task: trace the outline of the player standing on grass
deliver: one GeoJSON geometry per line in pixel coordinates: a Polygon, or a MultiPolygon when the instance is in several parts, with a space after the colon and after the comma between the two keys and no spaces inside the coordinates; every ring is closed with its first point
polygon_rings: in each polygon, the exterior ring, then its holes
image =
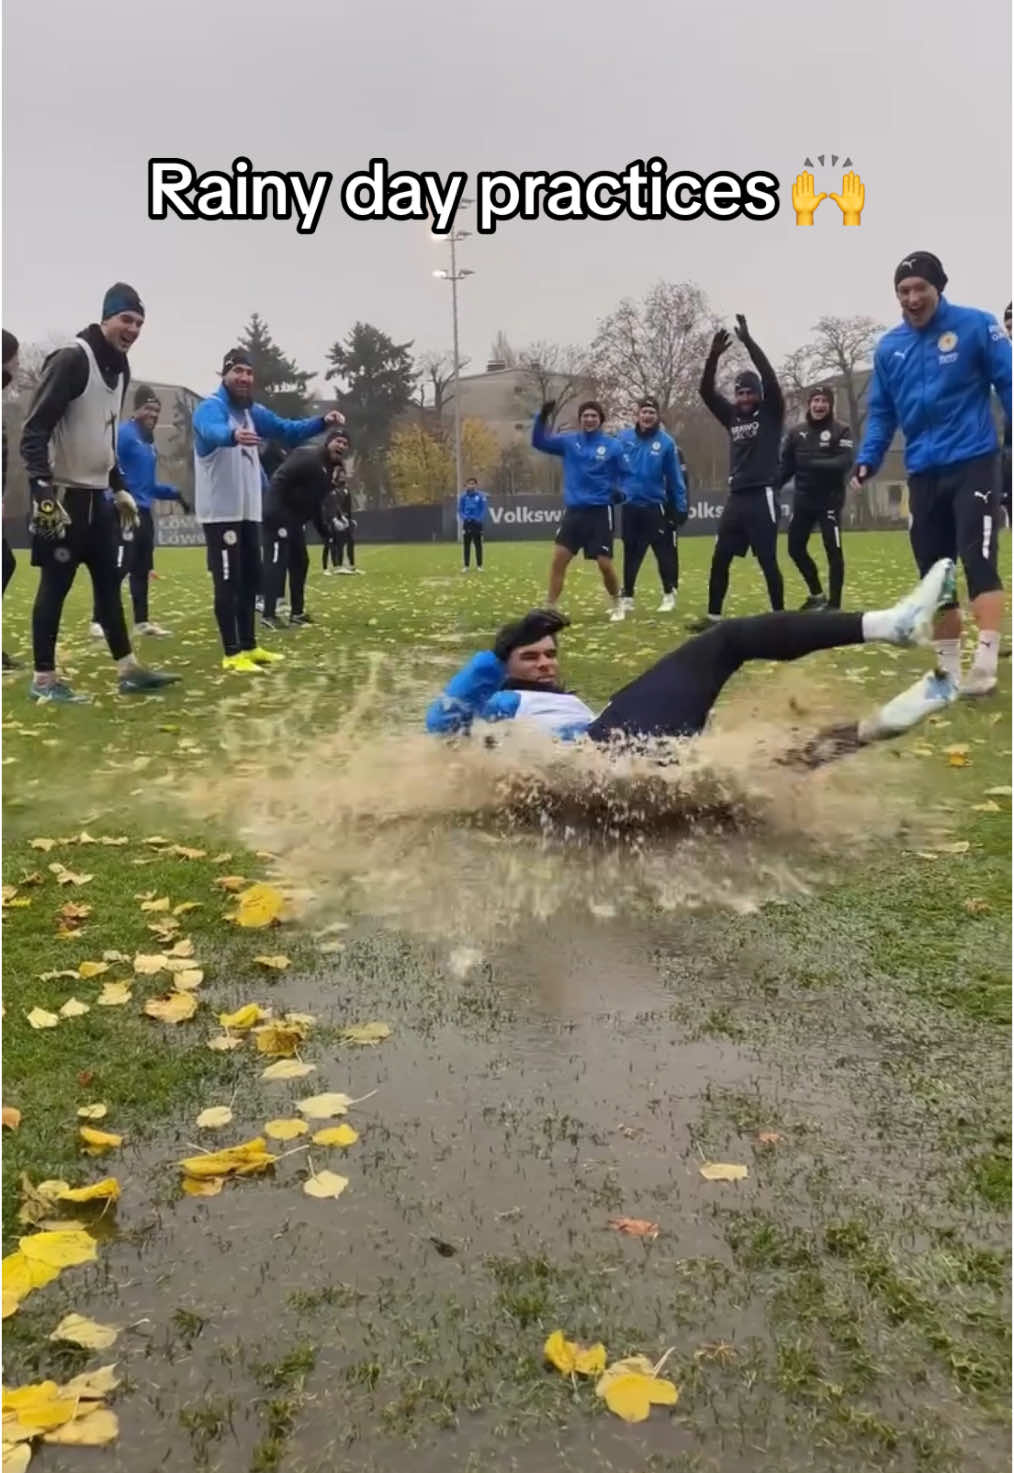
{"type": "Polygon", "coordinates": [[[463,572],[468,572],[470,568],[470,554],[474,547],[477,571],[483,571],[483,526],[488,504],[485,494],[479,490],[476,478],[470,477],[466,481],[464,490],[460,494],[458,502],[458,514],[462,528],[463,572]]]}
{"type": "MultiPolygon", "coordinates": [[[[2,381],[4,390],[11,383],[17,370],[19,342],[15,335],[4,329],[2,333],[2,381]]],[[[4,535],[2,541],[2,588],[4,592],[16,568],[16,558],[4,535]]],[[[2,488],[5,493],[6,485],[8,450],[5,423],[2,434],[2,488]]],[[[6,653],[4,649],[2,656],[3,671],[19,669],[21,665],[6,653]]]]}
{"type": "Polygon", "coordinates": [[[624,450],[626,472],[622,524],[624,554],[623,573],[623,601],[628,610],[633,610],[636,580],[647,549],[653,550],[664,594],[657,612],[670,612],[674,609],[678,577],[678,554],[676,531],[688,518],[687,491],[677,445],[661,424],[657,401],[646,397],[639,402],[635,425],[623,429],[617,437],[624,450]]]}
{"type": "MultiPolygon", "coordinates": [[[[1010,420],[1006,421],[1004,429],[1001,459],[1001,498],[1009,528],[1012,524],[1012,428],[1010,420]]],[[[1004,313],[1004,328],[1009,341],[1012,336],[1012,304],[1008,303],[1004,313]]]]}
{"type": "Polygon", "coordinates": [[[614,604],[609,618],[614,622],[622,621],[626,614],[613,561],[613,505],[621,499],[625,470],[623,451],[619,441],[603,432],[604,411],[596,401],[584,401],[578,409],[579,430],[563,433],[549,431],[556,401],[546,401],[535,418],[531,443],[534,448],[563,459],[563,491],[565,510],[557,535],[550,571],[548,601],[553,608],[561,595],[568,565],[579,551],[598,564],[604,585],[614,604]]]}
{"type": "Polygon", "coordinates": [[[790,480],[794,481],[795,492],[788,538],[788,551],[806,583],[809,595],[802,606],[803,610],[840,609],[845,569],[841,538],[841,521],[846,495],[846,480],[854,455],[851,427],[835,420],[833,389],[822,384],[809,392],[806,419],[789,431],[784,443],[776,487],[778,491],[790,480]],[[820,528],[828,563],[829,591],[825,598],[817,568],[806,547],[815,525],[820,528]]]}
{"type": "Polygon", "coordinates": [[[205,534],[208,566],[214,585],[214,611],[223,646],[223,669],[240,673],[261,673],[264,666],[283,657],[258,646],[255,628],[255,605],[261,578],[262,469],[258,449],[263,439],[276,440],[291,448],[301,444],[343,418],[336,412],[301,420],[285,420],[253,399],[254,371],[247,351],[238,347],[225,354],[221,371],[222,383],[216,393],[199,404],[193,415],[195,462],[195,512],[205,534]]]}
{"type": "Polygon", "coordinates": [[[326,545],[344,530],[345,522],[339,513],[332,479],[335,469],[340,466],[345,440],[343,432],[335,429],[322,445],[306,447],[294,451],[284,459],[274,474],[264,499],[263,518],[264,589],[263,624],[273,630],[279,627],[276,610],[287,573],[290,587],[290,627],[300,627],[314,622],[305,611],[305,587],[309,561],[305,537],[305,524],[312,521],[326,545]]]}
{"type": "Polygon", "coordinates": [[[138,511],[120,473],[116,456],[117,426],[129,378],[128,353],[144,325],[145,311],[135,289],[118,282],[105,293],[100,319],[46,359],[23,429],[20,449],[28,477],[31,502],[32,564],[40,569],[40,581],[32,613],[34,676],[29,694],[32,700],[67,703],[81,700],[56,673],[56,647],[63,607],[79,566],[85,564],[91,574],[96,608],[112,656],[116,662],[121,693],[150,692],[177,681],[178,677],[141,667],[133,654],[124,619],[116,557],[116,518],[124,530],[134,530],[138,511]]]}
{"type": "Polygon", "coordinates": [[[996,390],[1008,427],[1011,422],[1012,366],[1011,342],[993,316],[982,310],[954,305],[942,295],[948,279],[938,257],[922,250],[905,257],[894,271],[894,286],[904,320],[881,338],[876,348],[865,435],[856,459],[855,486],[860,486],[876,472],[899,426],[905,438],[905,463],[909,481],[910,541],[918,567],[925,573],[939,557],[961,558],[979,636],[973,665],[961,680],[961,614],[956,599],[942,609],[936,623],[934,645],[939,663],[966,697],[987,696],[994,690],[1005,598],[997,566],[999,448],[990,397],[996,390]]]}
{"type": "Polygon", "coordinates": [[[723,328],[715,334],[699,387],[702,399],[730,436],[729,496],[720,518],[709,577],[708,608],[706,616],[691,623],[690,628],[702,631],[721,617],[732,560],[752,550],[764,575],[772,609],[778,611],[784,608],[784,584],[777,560],[778,511],[774,489],[777,476],[785,405],[774,369],[750,334],[744,315],[738,314],[736,333],[758,371],[744,370],[736,376],[732,403],[716,390],[715,382],[719,359],[732,345],[732,336],[723,328]]]}

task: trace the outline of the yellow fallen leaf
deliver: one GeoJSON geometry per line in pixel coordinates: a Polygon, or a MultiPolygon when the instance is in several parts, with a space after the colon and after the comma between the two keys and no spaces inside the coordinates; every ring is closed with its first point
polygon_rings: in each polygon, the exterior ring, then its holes
{"type": "Polygon", "coordinates": [[[199,968],[186,968],[178,971],[174,971],[172,980],[175,988],[182,991],[190,991],[200,986],[204,979],[204,971],[199,968]]]}
{"type": "Polygon", "coordinates": [[[264,1126],[265,1135],[272,1139],[283,1141],[293,1139],[307,1132],[309,1127],[303,1120],[292,1118],[279,1118],[268,1121],[264,1126]]]}
{"type": "Polygon", "coordinates": [[[971,805],[973,810],[976,811],[991,813],[1001,812],[1001,806],[992,800],[988,800],[982,803],[971,805]]]}
{"type": "Polygon", "coordinates": [[[231,1122],[233,1118],[233,1110],[228,1106],[208,1107],[197,1116],[196,1123],[198,1127],[207,1129],[219,1128],[231,1122]]]}
{"type": "Polygon", "coordinates": [[[1011,785],[998,785],[985,790],[985,797],[1003,797],[1012,798],[1012,789],[1011,785]]]}
{"type": "Polygon", "coordinates": [[[120,1380],[115,1374],[115,1362],[90,1371],[83,1372],[66,1383],[63,1389],[66,1393],[75,1395],[82,1401],[93,1401],[100,1400],[108,1395],[120,1385],[120,1380]]]}
{"type": "Polygon", "coordinates": [[[585,1345],[567,1340],[562,1330],[556,1330],[547,1339],[544,1346],[544,1358],[564,1375],[600,1375],[606,1368],[606,1350],[602,1343],[585,1345]]]}
{"type": "Polygon", "coordinates": [[[336,1146],[345,1147],[350,1146],[358,1140],[359,1134],[355,1129],[345,1122],[337,1126],[325,1128],[315,1133],[312,1138],[314,1143],[325,1146],[336,1146]]]}
{"type": "Polygon", "coordinates": [[[369,1022],[343,1029],[340,1036],[342,1042],[360,1045],[376,1045],[391,1035],[391,1027],[384,1022],[369,1022]]]}
{"type": "MultiPolygon", "coordinates": [[[[218,887],[229,892],[238,892],[247,883],[245,877],[236,875],[218,876],[213,883],[218,887]]],[[[227,855],[221,857],[225,859],[232,858],[227,855]]],[[[212,862],[217,862],[213,858],[212,862]]]]}
{"type": "Polygon", "coordinates": [[[80,1188],[67,1188],[58,1193],[59,1200],[80,1203],[85,1203],[93,1201],[118,1201],[120,1194],[120,1187],[117,1178],[108,1177],[97,1182],[80,1188]]]}
{"type": "Polygon", "coordinates": [[[949,843],[937,845],[937,852],[941,854],[952,855],[959,855],[967,853],[970,848],[970,842],[966,840],[962,840],[949,843]]]}
{"type": "Polygon", "coordinates": [[[319,1094],[297,1102],[296,1108],[305,1116],[312,1119],[323,1119],[347,1113],[348,1107],[352,1102],[349,1096],[343,1093],[332,1092],[319,1094]]]}
{"type": "Polygon", "coordinates": [[[945,754],[949,756],[962,756],[967,755],[970,749],[968,743],[960,743],[951,745],[942,749],[945,754]]]}
{"type": "Polygon", "coordinates": [[[120,1333],[119,1327],[103,1325],[76,1313],[66,1314],[48,1338],[52,1341],[67,1341],[87,1349],[96,1350],[106,1349],[112,1346],[120,1333]]]}
{"type": "Polygon", "coordinates": [[[191,938],[185,937],[175,942],[171,949],[170,955],[174,957],[179,957],[188,958],[193,956],[194,952],[194,944],[191,938]]]}
{"type": "Polygon", "coordinates": [[[62,885],[70,884],[80,886],[90,882],[94,877],[94,875],[74,872],[59,863],[51,863],[48,870],[56,876],[58,883],[62,885]]]}
{"type": "Polygon", "coordinates": [[[32,1454],[29,1442],[10,1443],[5,1440],[3,1444],[2,1455],[2,1473],[25,1473],[29,1466],[32,1454]]]}
{"type": "Polygon", "coordinates": [[[165,969],[166,959],[165,954],[160,953],[156,954],[137,954],[133,959],[133,967],[136,974],[141,975],[153,975],[165,969]]]}
{"type": "Polygon", "coordinates": [[[266,1151],[264,1138],[259,1137],[252,1140],[230,1148],[185,1159],[179,1163],[185,1175],[202,1179],[213,1176],[222,1176],[231,1174],[244,1175],[264,1170],[278,1159],[266,1151]]]}
{"type": "Polygon", "coordinates": [[[173,992],[163,998],[149,999],[143,1007],[146,1015],[167,1023],[176,1025],[193,1017],[199,1006],[196,998],[190,992],[173,992]]]}
{"type": "Polygon", "coordinates": [[[95,1260],[97,1255],[95,1239],[87,1232],[79,1230],[41,1232],[20,1238],[17,1245],[29,1263],[59,1270],[86,1262],[95,1260]]]}
{"type": "Polygon", "coordinates": [[[80,980],[80,973],[77,971],[63,969],[61,970],[47,971],[39,975],[39,980],[45,982],[65,979],[80,980]]]}
{"type": "Polygon", "coordinates": [[[270,1013],[254,1002],[242,1006],[232,1013],[223,1013],[218,1016],[219,1023],[224,1028],[236,1031],[245,1031],[264,1021],[269,1017],[270,1013]]]}
{"type": "Polygon", "coordinates": [[[143,901],[140,906],[141,911],[146,912],[165,912],[169,911],[171,904],[170,896],[164,896],[156,899],[148,900],[143,901]]]}
{"type": "Polygon", "coordinates": [[[305,1040],[307,1031],[303,1025],[270,1023],[254,1029],[254,1034],[257,1051],[266,1055],[285,1058],[293,1056],[305,1040]]]}
{"type": "Polygon", "coordinates": [[[168,851],[172,855],[189,860],[194,860],[206,857],[206,851],[202,849],[189,847],[179,844],[173,844],[168,851]]]}
{"type": "Polygon", "coordinates": [[[960,768],[968,765],[968,759],[964,754],[955,752],[950,754],[948,758],[948,765],[953,768],[960,768]]]}
{"type": "Polygon", "coordinates": [[[107,949],[103,951],[102,959],[107,962],[130,962],[130,957],[120,951],[107,949]]]}
{"type": "Polygon", "coordinates": [[[42,837],[38,838],[34,838],[29,841],[29,847],[44,852],[49,852],[52,848],[56,846],[57,841],[51,838],[42,837]]]}
{"type": "Polygon", "coordinates": [[[15,1107],[9,1106],[2,1106],[2,1122],[3,1128],[9,1129],[15,1131],[19,1128],[22,1118],[21,1111],[15,1107]]]}
{"type": "Polygon", "coordinates": [[[201,908],[204,903],[197,901],[186,901],[180,903],[173,907],[172,913],[175,918],[188,913],[197,908],[201,908]]]}
{"type": "Polygon", "coordinates": [[[37,1006],[30,1011],[26,1016],[31,1027],[37,1030],[57,1027],[60,1020],[58,1015],[37,1006]]]}
{"type": "Polygon", "coordinates": [[[645,1356],[632,1356],[616,1362],[605,1371],[596,1386],[596,1393],[605,1400],[606,1404],[613,1413],[628,1423],[640,1422],[648,1418],[652,1405],[672,1406],[676,1404],[679,1394],[677,1387],[670,1381],[658,1377],[650,1361],[645,1356]]]}
{"type": "Polygon", "coordinates": [[[991,909],[989,902],[982,898],[978,897],[971,897],[964,900],[963,905],[966,912],[972,915],[987,914],[991,909]]]}
{"type": "Polygon", "coordinates": [[[68,1395],[54,1381],[46,1381],[11,1390],[3,1390],[2,1405],[4,1421],[4,1438],[8,1435],[8,1417],[13,1416],[28,1437],[33,1437],[61,1426],[73,1418],[77,1410],[77,1399],[68,1395]]]}
{"type": "Polygon", "coordinates": [[[182,1190],[186,1195],[204,1197],[216,1196],[221,1193],[225,1181],[225,1177],[210,1177],[203,1179],[185,1177],[182,1183],[182,1190]]]}
{"type": "Polygon", "coordinates": [[[84,1003],[74,997],[70,997],[59,1009],[59,1015],[63,1018],[70,1018],[84,1015],[90,1011],[90,1005],[84,1003]]]}
{"type": "Polygon", "coordinates": [[[75,1418],[52,1432],[45,1434],[42,1440],[47,1444],[71,1446],[103,1446],[114,1440],[118,1435],[118,1422],[116,1414],[106,1407],[99,1407],[75,1418]]]}
{"type": "Polygon", "coordinates": [[[749,1173],[747,1166],[733,1163],[725,1163],[705,1162],[699,1168],[700,1176],[709,1181],[732,1182],[742,1180],[748,1177],[749,1173]]]}
{"type": "Polygon", "coordinates": [[[243,928],[264,928],[277,921],[285,904],[285,898],[277,889],[265,884],[255,884],[242,892],[239,896],[239,906],[235,918],[238,925],[243,928]]]}
{"type": "Polygon", "coordinates": [[[301,1025],[307,1028],[314,1026],[317,1021],[316,1016],[310,1014],[298,1012],[286,1012],[283,1016],[283,1021],[287,1024],[292,1024],[301,1025]]]}
{"type": "Polygon", "coordinates": [[[87,1148],[89,1154],[99,1155],[108,1150],[119,1147],[124,1140],[121,1135],[98,1130],[88,1126],[82,1126],[79,1130],[79,1136],[87,1148]]]}
{"type": "Polygon", "coordinates": [[[303,1184],[303,1190],[305,1194],[318,1198],[336,1198],[340,1196],[348,1185],[348,1179],[335,1173],[325,1170],[309,1177],[303,1184]]]}
{"type": "Polygon", "coordinates": [[[281,970],[287,969],[291,964],[290,959],[286,956],[279,954],[272,954],[270,955],[259,955],[253,958],[254,962],[270,969],[281,970]]]}
{"type": "Polygon", "coordinates": [[[108,970],[108,963],[104,961],[94,961],[88,960],[81,963],[78,968],[78,975],[83,979],[87,980],[103,974],[108,970]]]}
{"type": "Polygon", "coordinates": [[[229,1051],[242,1046],[243,1038],[226,1033],[211,1037],[207,1042],[207,1047],[213,1051],[229,1051]]]}
{"type": "Polygon", "coordinates": [[[281,1081],[304,1077],[316,1069],[315,1065],[294,1059],[281,1059],[268,1066],[261,1072],[260,1079],[270,1081],[281,1081]]]}
{"type": "Polygon", "coordinates": [[[133,994],[128,984],[121,982],[109,982],[104,985],[96,1001],[99,1006],[118,1006],[131,1002],[133,994]]]}

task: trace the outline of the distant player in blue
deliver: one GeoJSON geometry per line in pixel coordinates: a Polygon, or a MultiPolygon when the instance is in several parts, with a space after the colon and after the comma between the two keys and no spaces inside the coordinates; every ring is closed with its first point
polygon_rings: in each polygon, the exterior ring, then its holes
{"type": "Polygon", "coordinates": [[[635,424],[622,430],[617,437],[624,450],[626,469],[622,523],[624,554],[623,577],[623,599],[628,611],[633,609],[636,580],[646,552],[651,547],[657,563],[664,594],[657,612],[673,612],[678,581],[678,558],[676,531],[688,518],[687,491],[676,444],[661,423],[657,400],[645,397],[639,404],[635,424]]]}
{"type": "Polygon", "coordinates": [[[469,571],[471,550],[475,551],[476,569],[481,572],[483,567],[483,526],[488,504],[486,495],[479,489],[476,478],[469,477],[458,499],[458,516],[462,525],[463,572],[469,571]]]}
{"type": "Polygon", "coordinates": [[[920,571],[925,573],[938,558],[961,559],[980,639],[969,673],[961,680],[961,615],[956,599],[941,611],[935,630],[935,648],[940,665],[958,683],[962,697],[988,696],[996,687],[1000,633],[1006,599],[997,567],[997,534],[1000,521],[1000,456],[991,395],[995,389],[1008,427],[1011,421],[1012,355],[1010,339],[990,312],[953,305],[942,294],[948,279],[937,256],[920,250],[904,258],[894,273],[894,284],[904,321],[881,337],[876,349],[865,435],[856,457],[855,486],[875,475],[897,429],[903,431],[909,487],[910,541],[920,571]]]}
{"type": "Polygon", "coordinates": [[[549,430],[556,401],[546,401],[535,420],[531,440],[533,448],[563,459],[563,491],[565,511],[557,534],[549,581],[548,604],[554,608],[561,595],[569,562],[580,552],[598,564],[606,590],[613,600],[612,621],[621,621],[626,616],[613,559],[613,505],[623,500],[622,487],[626,470],[620,442],[602,431],[605,413],[598,403],[586,400],[578,409],[578,431],[560,433],[549,430]]]}

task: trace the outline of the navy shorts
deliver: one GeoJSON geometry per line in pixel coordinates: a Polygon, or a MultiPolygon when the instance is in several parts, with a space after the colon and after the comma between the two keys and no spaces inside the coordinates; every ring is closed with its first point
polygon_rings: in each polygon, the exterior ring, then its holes
{"type": "Polygon", "coordinates": [[[582,551],[586,559],[593,560],[601,557],[612,558],[614,534],[612,508],[608,505],[566,508],[555,541],[575,556],[582,551]]]}
{"type": "Polygon", "coordinates": [[[970,599],[1003,588],[997,568],[997,537],[1001,513],[998,495],[999,469],[997,454],[989,454],[923,473],[913,474],[909,479],[910,541],[921,576],[941,558],[960,559],[965,571],[970,599]]]}

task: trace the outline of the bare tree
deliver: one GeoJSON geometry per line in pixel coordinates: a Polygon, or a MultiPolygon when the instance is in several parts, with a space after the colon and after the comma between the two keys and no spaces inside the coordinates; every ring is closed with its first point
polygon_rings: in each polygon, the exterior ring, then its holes
{"type": "Polygon", "coordinates": [[[695,284],[658,281],[640,303],[625,298],[611,315],[600,321],[592,347],[593,362],[615,408],[632,418],[638,399],[651,395],[658,401],[661,417],[671,428],[678,413],[696,403],[700,374],[717,322],[704,293],[695,284]]]}
{"type": "Polygon", "coordinates": [[[529,344],[517,353],[517,366],[521,369],[520,380],[516,392],[522,397],[525,409],[533,413],[545,402],[555,400],[554,423],[559,419],[564,409],[583,394],[596,393],[596,387],[586,350],[573,345],[563,345],[541,340],[529,344]]]}
{"type": "Polygon", "coordinates": [[[845,318],[824,316],[812,327],[812,340],[788,355],[781,370],[787,392],[801,407],[809,389],[820,381],[831,380],[846,402],[838,408],[840,417],[847,418],[857,444],[862,436],[867,414],[867,395],[870,375],[869,370],[877,339],[886,329],[869,317],[857,316],[845,318]]]}
{"type": "MultiPolygon", "coordinates": [[[[453,393],[447,393],[454,380],[453,352],[444,350],[428,350],[416,360],[418,379],[418,408],[431,411],[434,419],[439,423],[445,410],[453,403],[453,393]]],[[[458,366],[459,373],[469,364],[470,358],[460,358],[458,366]]]]}

